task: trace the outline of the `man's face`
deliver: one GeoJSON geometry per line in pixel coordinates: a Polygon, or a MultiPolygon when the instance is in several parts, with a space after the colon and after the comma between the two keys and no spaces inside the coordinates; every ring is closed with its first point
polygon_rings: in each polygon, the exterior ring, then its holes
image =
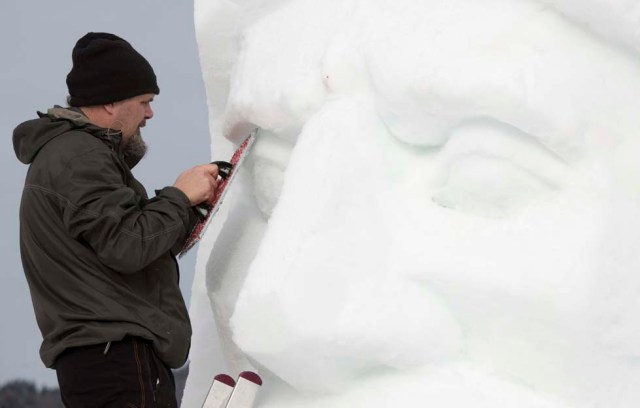
{"type": "Polygon", "coordinates": [[[114,127],[122,131],[122,143],[125,157],[129,158],[131,163],[137,163],[146,154],[147,146],[141,135],[141,128],[146,125],[146,120],[153,118],[153,111],[151,107],[151,103],[154,98],[154,94],[145,94],[114,103],[115,112],[114,127]]]}
{"type": "Polygon", "coordinates": [[[151,107],[151,103],[154,98],[155,94],[144,94],[114,103],[114,127],[122,131],[124,145],[126,146],[133,137],[140,137],[141,128],[146,125],[146,120],[153,118],[153,111],[151,107]]]}

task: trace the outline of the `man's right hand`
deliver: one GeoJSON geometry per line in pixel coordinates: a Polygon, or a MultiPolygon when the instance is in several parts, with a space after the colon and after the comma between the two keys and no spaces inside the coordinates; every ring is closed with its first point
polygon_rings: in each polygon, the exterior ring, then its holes
{"type": "Polygon", "coordinates": [[[197,166],[185,171],[178,177],[173,186],[181,190],[189,199],[192,206],[194,206],[204,202],[211,203],[215,195],[218,181],[218,167],[214,164],[207,164],[197,166]]]}

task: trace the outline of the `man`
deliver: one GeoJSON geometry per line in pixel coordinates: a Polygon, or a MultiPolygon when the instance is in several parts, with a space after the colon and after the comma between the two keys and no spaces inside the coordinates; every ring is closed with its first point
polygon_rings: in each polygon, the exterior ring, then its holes
{"type": "Polygon", "coordinates": [[[181,174],[173,185],[157,191],[154,198],[149,199],[144,188],[130,172],[144,154],[145,146],[139,131],[153,115],[151,103],[159,91],[152,65],[124,39],[109,33],[89,33],[78,40],[72,52],[73,66],[67,77],[70,108],[56,107],[17,127],[12,138],[18,159],[29,165],[20,210],[20,239],[22,260],[36,316],[43,338],[40,354],[45,365],[56,369],[63,401],[67,407],[176,407],[175,386],[170,368],[180,367],[186,360],[190,346],[191,328],[187,310],[178,285],[179,273],[175,257],[198,218],[191,207],[214,198],[218,174],[217,166],[210,164],[195,167],[181,174]]]}

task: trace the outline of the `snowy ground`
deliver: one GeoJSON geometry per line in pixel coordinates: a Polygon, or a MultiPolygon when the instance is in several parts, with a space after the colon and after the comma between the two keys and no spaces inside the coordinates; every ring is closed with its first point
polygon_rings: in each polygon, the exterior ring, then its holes
{"type": "Polygon", "coordinates": [[[196,0],[195,15],[203,72],[208,94],[213,150],[224,159],[253,126],[262,129],[225,210],[201,247],[192,305],[196,334],[184,407],[200,406],[212,374],[224,368],[211,367],[212,355],[222,349],[232,373],[251,367],[267,378],[259,407],[636,407],[640,402],[640,250],[640,169],[637,119],[640,115],[639,3],[627,0],[366,0],[296,0],[250,1],[196,0]],[[215,335],[211,316],[216,319],[220,340],[215,335]]]}

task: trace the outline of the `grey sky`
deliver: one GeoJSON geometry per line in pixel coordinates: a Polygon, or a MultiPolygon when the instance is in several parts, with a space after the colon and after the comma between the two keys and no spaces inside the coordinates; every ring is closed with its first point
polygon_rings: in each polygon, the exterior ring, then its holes
{"type": "MultiPolygon", "coordinates": [[[[0,224],[1,228],[0,251],[2,262],[0,292],[0,317],[3,327],[0,343],[0,385],[13,377],[31,379],[40,384],[56,385],[54,371],[45,369],[39,359],[38,353],[41,337],[36,325],[29,296],[20,261],[18,241],[18,210],[22,185],[27,168],[15,159],[11,139],[13,128],[22,121],[34,118],[37,110],[45,110],[55,104],[63,105],[67,94],[65,78],[71,66],[71,49],[79,37],[90,31],[112,32],[125,38],[151,62],[157,75],[161,92],[153,104],[155,115],[142,132],[150,147],[149,155],[133,170],[152,195],[154,189],[172,184],[179,173],[190,167],[210,160],[210,144],[204,88],[201,76],[193,25],[193,2],[189,0],[65,0],[57,2],[46,0],[1,0],[0,5],[0,48],[2,55],[0,82],[2,101],[0,112],[0,129],[5,141],[0,146],[0,224]]],[[[188,301],[194,272],[196,248],[180,262],[183,293],[188,301]]]]}

